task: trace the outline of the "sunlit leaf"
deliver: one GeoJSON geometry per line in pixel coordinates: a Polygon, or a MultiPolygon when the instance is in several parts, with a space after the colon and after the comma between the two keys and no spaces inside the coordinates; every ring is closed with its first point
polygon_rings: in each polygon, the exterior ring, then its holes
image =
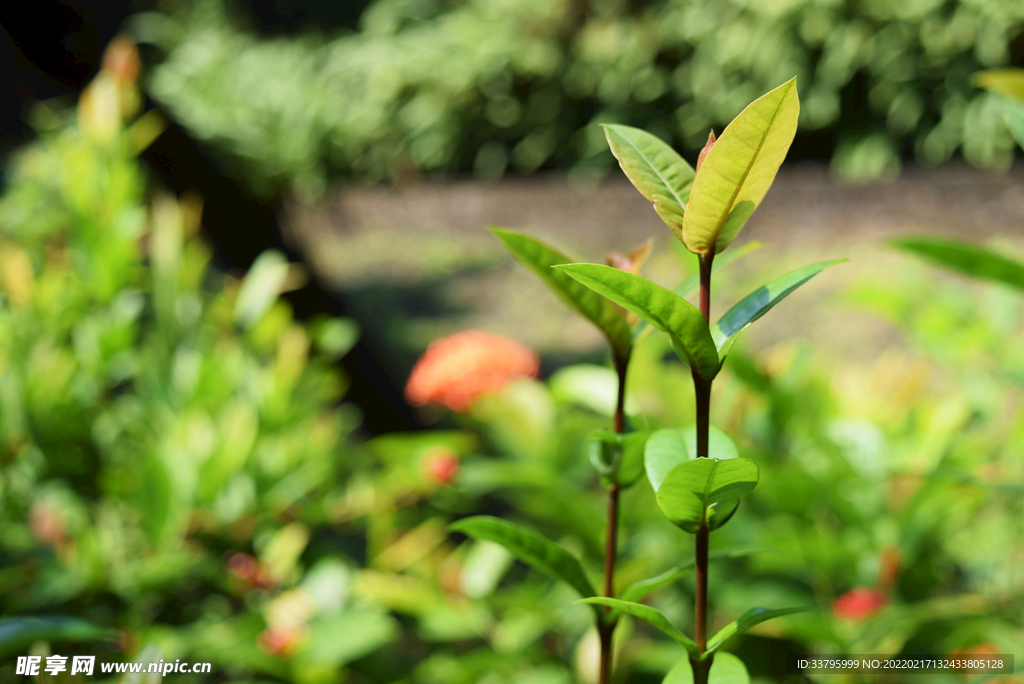
{"type": "Polygon", "coordinates": [[[815,607],[802,607],[779,609],[769,609],[761,607],[755,607],[746,611],[736,620],[725,626],[708,641],[706,653],[713,653],[720,648],[731,637],[744,632],[761,623],[781,616],[817,610],[815,607]]]}
{"type": "Polygon", "coordinates": [[[727,248],[769,189],[795,135],[800,111],[795,78],[749,104],[726,128],[706,157],[699,173],[694,180],[690,200],[683,222],[683,240],[688,249],[699,254],[716,254],[727,248]]]}
{"type": "Polygon", "coordinates": [[[725,523],[735,511],[740,499],[755,488],[759,475],[757,466],[749,459],[739,458],[720,460],[712,458],[700,458],[677,465],[669,472],[656,495],[659,506],[669,520],[688,532],[695,533],[703,523],[710,529],[715,529],[725,523]]]}
{"type": "Polygon", "coordinates": [[[613,347],[621,353],[628,352],[632,344],[630,331],[622,315],[611,302],[560,271],[551,267],[556,265],[572,263],[572,259],[544,243],[518,231],[491,226],[490,231],[499,239],[514,258],[533,273],[571,309],[591,322],[603,333],[613,347]]]}
{"type": "Polygon", "coordinates": [[[747,326],[761,317],[791,293],[822,271],[831,266],[848,260],[842,259],[820,262],[797,269],[759,288],[746,296],[721,317],[711,330],[720,358],[724,359],[739,333],[747,326]]]}
{"type": "Polygon", "coordinates": [[[76,617],[56,615],[18,617],[0,620],[0,657],[6,658],[18,654],[23,654],[36,641],[60,642],[89,642],[105,640],[113,636],[112,632],[76,617]]]}
{"type": "Polygon", "coordinates": [[[694,641],[681,632],[670,623],[663,613],[652,607],[643,604],[603,597],[592,597],[580,601],[591,604],[607,606],[645,620],[666,634],[685,648],[692,656],[697,657],[699,653],[697,645],[694,641]]]}
{"type": "Polygon", "coordinates": [[[1024,101],[1024,69],[1014,68],[1003,68],[983,71],[975,75],[977,86],[1007,96],[1020,101],[1024,101]]]}
{"type": "Polygon", "coordinates": [[[934,263],[968,276],[999,282],[1020,289],[1024,289],[1024,264],[979,246],[953,239],[932,237],[911,237],[892,240],[889,245],[914,253],[934,263]]]}
{"type": "Polygon", "coordinates": [[[596,592],[577,559],[561,546],[519,525],[490,516],[475,516],[457,521],[449,526],[449,530],[463,533],[474,538],[488,540],[501,545],[518,558],[532,567],[548,575],[566,582],[585,598],[595,596],[596,592]]]}
{"type": "MultiPolygon", "coordinates": [[[[653,489],[657,492],[669,472],[678,464],[697,458],[696,447],[696,425],[680,428],[667,428],[654,432],[646,443],[644,452],[645,470],[653,489]]],[[[729,436],[714,426],[709,426],[709,457],[724,460],[738,457],[738,450],[729,436]]]]}
{"type": "Polygon", "coordinates": [[[391,616],[377,608],[364,607],[348,610],[335,615],[319,617],[310,622],[310,637],[302,644],[300,652],[303,657],[322,665],[337,668],[344,664],[363,657],[377,650],[394,639],[401,631],[398,624],[391,616]],[[337,638],[342,634],[345,638],[337,638]]]}
{"type": "Polygon", "coordinates": [[[259,255],[253,263],[243,281],[235,304],[234,313],[235,321],[243,327],[250,327],[259,321],[275,302],[282,291],[288,277],[289,265],[285,256],[278,251],[268,250],[259,255]]]}
{"type": "Polygon", "coordinates": [[[657,213],[673,231],[678,238],[682,239],[683,219],[695,173],[688,163],[667,144],[657,137],[640,129],[622,125],[604,124],[607,139],[614,155],[618,160],[624,173],[645,198],[652,202],[657,213]]]}
{"type": "Polygon", "coordinates": [[[677,354],[706,380],[711,380],[718,371],[718,356],[705,319],[698,309],[684,299],[672,292],[641,277],[598,264],[568,264],[557,267],[596,292],[636,314],[651,324],[669,335],[677,354]]]}

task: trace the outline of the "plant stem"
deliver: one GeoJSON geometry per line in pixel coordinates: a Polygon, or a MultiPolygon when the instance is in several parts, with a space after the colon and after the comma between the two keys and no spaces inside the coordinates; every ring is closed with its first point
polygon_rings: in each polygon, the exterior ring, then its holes
{"type": "MultiPolygon", "coordinates": [[[[603,584],[603,594],[607,597],[614,597],[614,573],[617,551],[618,508],[620,488],[617,482],[608,487],[607,512],[607,523],[605,549],[603,584]]],[[[609,684],[612,669],[613,637],[616,621],[599,623],[600,649],[599,684],[609,684]]],[[[615,363],[618,379],[617,403],[613,420],[613,431],[618,434],[623,432],[625,421],[624,409],[626,376],[629,358],[615,354],[615,363]]],[[[607,614],[611,609],[605,609],[607,614]]]]}
{"type": "MultiPolygon", "coordinates": [[[[702,655],[706,649],[706,632],[708,619],[707,600],[708,543],[709,531],[706,525],[702,523],[695,535],[695,640],[702,655]]],[[[709,455],[710,402],[712,381],[700,378],[694,369],[693,375],[696,410],[696,457],[706,459],[709,455]]],[[[710,303],[712,255],[698,256],[700,273],[699,308],[710,325],[710,303]]],[[[691,661],[693,669],[695,684],[707,684],[711,660],[707,661],[691,661]]]]}

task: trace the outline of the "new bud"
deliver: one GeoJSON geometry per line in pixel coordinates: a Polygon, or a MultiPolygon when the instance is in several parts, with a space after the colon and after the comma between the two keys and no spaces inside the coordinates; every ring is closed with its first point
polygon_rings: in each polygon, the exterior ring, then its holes
{"type": "Polygon", "coordinates": [[[699,154],[695,170],[699,171],[705,158],[716,142],[716,138],[713,130],[710,131],[708,139],[704,147],[699,154]]]}

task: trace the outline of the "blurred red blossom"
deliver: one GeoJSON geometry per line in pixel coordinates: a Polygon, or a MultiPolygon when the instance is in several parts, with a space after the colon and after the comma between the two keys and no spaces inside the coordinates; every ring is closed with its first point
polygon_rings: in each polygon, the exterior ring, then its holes
{"type": "Polygon", "coordinates": [[[257,645],[265,653],[281,658],[289,658],[306,638],[309,629],[304,625],[290,625],[281,627],[264,629],[257,637],[257,645]]]}
{"type": "Polygon", "coordinates": [[[517,377],[536,377],[539,367],[539,359],[532,350],[510,339],[476,330],[469,330],[445,337],[432,343],[418,361],[411,374],[405,390],[406,399],[413,405],[420,406],[431,403],[442,404],[454,411],[464,411],[481,395],[497,392],[517,377]]]}
{"type": "Polygon", "coordinates": [[[832,610],[838,617],[848,620],[861,620],[873,614],[885,606],[888,600],[882,593],[866,587],[860,587],[850,590],[835,600],[832,606],[832,610]]]}
{"type": "Polygon", "coordinates": [[[458,455],[450,449],[443,447],[435,447],[424,454],[422,462],[424,473],[428,480],[441,485],[452,485],[457,478],[459,471],[459,464],[458,455]]]}
{"type": "Polygon", "coordinates": [[[255,558],[248,554],[239,552],[232,555],[227,562],[227,568],[230,574],[245,585],[252,588],[263,589],[272,588],[276,583],[274,579],[263,565],[255,558]]]}

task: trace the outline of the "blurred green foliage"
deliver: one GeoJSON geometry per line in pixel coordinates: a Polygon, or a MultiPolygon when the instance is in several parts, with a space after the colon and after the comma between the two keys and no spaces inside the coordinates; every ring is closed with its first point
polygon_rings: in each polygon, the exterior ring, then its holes
{"type": "Polygon", "coordinates": [[[1014,0],[893,2],[686,0],[628,3],[623,0],[465,0],[377,0],[364,12],[358,33],[258,38],[214,0],[195,0],[173,15],[139,14],[133,23],[138,38],[160,44],[166,55],[153,74],[149,92],[193,133],[220,151],[226,167],[264,190],[293,184],[311,191],[322,190],[325,174],[339,173],[374,179],[419,172],[474,171],[483,177],[555,167],[586,175],[603,174],[614,165],[598,123],[617,122],[639,126],[692,151],[701,148],[710,128],[727,124],[751,99],[797,75],[803,104],[799,126],[815,147],[849,178],[870,178],[893,173],[907,154],[925,164],[939,164],[958,152],[973,165],[1003,167],[1012,159],[1012,144],[992,95],[975,90],[971,75],[979,69],[1007,64],[1024,24],[1024,6],[1014,0]]]}

